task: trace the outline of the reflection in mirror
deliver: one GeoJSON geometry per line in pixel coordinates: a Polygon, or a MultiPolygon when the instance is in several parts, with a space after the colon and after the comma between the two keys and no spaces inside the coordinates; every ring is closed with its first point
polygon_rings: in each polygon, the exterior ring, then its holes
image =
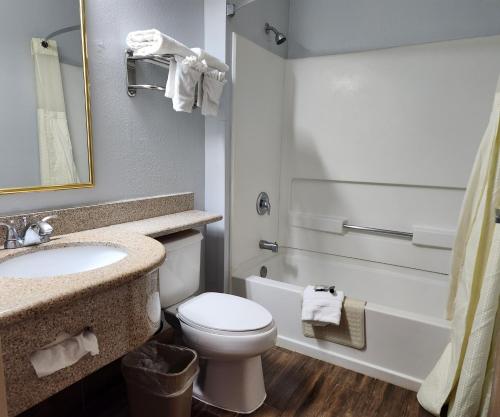
{"type": "Polygon", "coordinates": [[[3,93],[0,99],[0,122],[2,129],[0,140],[0,192],[30,191],[40,189],[75,188],[92,186],[93,182],[91,148],[90,102],[88,93],[84,11],[84,0],[17,0],[0,2],[0,42],[3,56],[0,68],[0,78],[3,82],[3,93]]]}

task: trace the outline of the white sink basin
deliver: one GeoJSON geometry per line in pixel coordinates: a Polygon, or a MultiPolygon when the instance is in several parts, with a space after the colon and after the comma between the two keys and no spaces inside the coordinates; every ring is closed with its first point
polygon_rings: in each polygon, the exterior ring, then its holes
{"type": "Polygon", "coordinates": [[[101,245],[97,246],[74,246],[43,250],[38,251],[14,257],[0,263],[0,277],[21,278],[49,278],[53,276],[73,274],[98,269],[115,263],[123,259],[127,256],[127,252],[121,249],[114,247],[101,245]]]}

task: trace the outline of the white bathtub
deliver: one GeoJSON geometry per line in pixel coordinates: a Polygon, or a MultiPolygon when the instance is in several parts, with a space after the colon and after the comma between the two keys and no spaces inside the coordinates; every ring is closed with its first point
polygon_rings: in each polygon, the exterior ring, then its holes
{"type": "Polygon", "coordinates": [[[233,273],[232,293],[254,300],[267,308],[272,314],[278,326],[278,345],[415,391],[441,354],[449,338],[449,322],[443,319],[448,288],[448,276],[358,260],[291,249],[280,249],[280,254],[254,260],[233,273]],[[303,336],[300,317],[303,288],[309,284],[334,285],[345,292],[346,296],[366,300],[366,349],[360,350],[303,336]],[[260,268],[265,265],[268,271],[267,278],[260,278],[260,268]]]}

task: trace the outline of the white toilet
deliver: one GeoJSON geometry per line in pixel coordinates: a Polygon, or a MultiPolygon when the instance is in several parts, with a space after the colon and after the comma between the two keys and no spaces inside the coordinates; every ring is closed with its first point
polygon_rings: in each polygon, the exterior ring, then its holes
{"type": "Polygon", "coordinates": [[[160,290],[162,308],[175,309],[180,322],[184,340],[186,344],[196,350],[200,357],[200,373],[195,384],[193,394],[196,398],[208,404],[234,412],[246,414],[251,413],[262,405],[266,397],[262,367],[261,354],[274,346],[277,334],[277,330],[271,315],[266,309],[253,301],[231,295],[218,293],[206,293],[190,298],[200,287],[201,233],[192,230],[176,235],[161,239],[167,252],[167,259],[159,270],[160,290]]]}

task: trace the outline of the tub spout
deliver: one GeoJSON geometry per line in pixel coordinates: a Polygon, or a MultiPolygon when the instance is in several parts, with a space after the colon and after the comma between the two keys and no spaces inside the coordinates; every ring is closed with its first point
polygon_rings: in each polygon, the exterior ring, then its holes
{"type": "Polygon", "coordinates": [[[259,243],[259,248],[261,249],[270,250],[275,253],[277,253],[279,249],[279,246],[277,242],[271,242],[264,240],[260,240],[259,243]]]}

